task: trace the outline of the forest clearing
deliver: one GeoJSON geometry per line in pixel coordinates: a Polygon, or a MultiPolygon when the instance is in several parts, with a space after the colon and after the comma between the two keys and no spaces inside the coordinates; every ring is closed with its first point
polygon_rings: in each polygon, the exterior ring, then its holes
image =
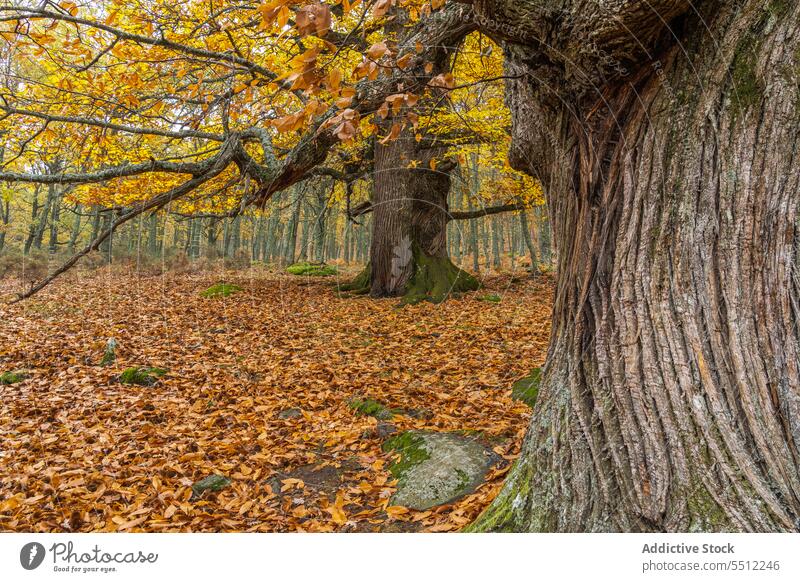
{"type": "Polygon", "coordinates": [[[4,368],[27,371],[27,381],[0,388],[0,436],[4,441],[0,529],[15,531],[453,531],[471,521],[492,499],[518,450],[531,408],[511,397],[511,383],[530,372],[530,353],[540,365],[546,355],[551,297],[551,282],[500,276],[487,280],[483,291],[438,305],[427,303],[398,309],[393,301],[341,298],[329,280],[253,270],[140,277],[113,273],[88,273],[26,303],[1,307],[0,356],[4,368]],[[380,448],[390,433],[410,430],[475,432],[503,458],[478,491],[453,503],[424,512],[388,505],[395,481],[388,469],[394,456],[380,448]],[[122,385],[117,376],[127,368],[147,365],[168,371],[154,386],[122,385]],[[193,484],[216,473],[232,478],[232,485],[207,499],[189,502],[193,484]],[[353,410],[353,401],[374,400],[401,413],[380,419],[353,410]],[[201,293],[222,278],[243,290],[227,297],[203,297],[201,293]],[[114,365],[100,366],[108,338],[118,343],[114,365]],[[499,302],[479,300],[486,294],[498,294],[499,302]]]}

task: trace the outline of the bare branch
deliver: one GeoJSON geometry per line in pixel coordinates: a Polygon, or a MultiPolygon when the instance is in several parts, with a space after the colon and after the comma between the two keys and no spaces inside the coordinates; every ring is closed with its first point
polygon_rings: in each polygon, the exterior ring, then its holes
{"type": "Polygon", "coordinates": [[[0,109],[10,115],[18,115],[38,118],[51,122],[60,122],[100,127],[127,133],[146,135],[154,135],[180,139],[189,138],[198,138],[222,142],[225,138],[222,135],[191,130],[177,131],[172,131],[153,128],[143,128],[134,126],[117,124],[96,119],[74,116],[52,115],[35,111],[21,109],[0,105],[0,109]]]}
{"type": "Polygon", "coordinates": [[[506,212],[524,210],[525,206],[520,203],[512,203],[491,207],[487,207],[480,209],[469,211],[458,211],[449,213],[448,218],[450,220],[467,220],[506,212]]]}
{"type": "Polygon", "coordinates": [[[181,163],[153,160],[147,162],[132,164],[124,164],[100,170],[95,172],[81,173],[68,173],[42,174],[11,172],[0,172],[0,181],[9,182],[18,182],[48,184],[83,184],[103,182],[108,180],[153,172],[176,173],[196,176],[202,173],[206,167],[206,162],[185,162],[181,163]]]}

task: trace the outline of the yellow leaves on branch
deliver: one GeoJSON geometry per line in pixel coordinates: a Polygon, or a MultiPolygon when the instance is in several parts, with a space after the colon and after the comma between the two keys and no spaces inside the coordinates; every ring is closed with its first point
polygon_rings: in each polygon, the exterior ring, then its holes
{"type": "Polygon", "coordinates": [[[70,1],[66,0],[59,2],[59,6],[63,9],[67,11],[71,16],[76,17],[79,11],[77,5],[70,1]]]}
{"type": "Polygon", "coordinates": [[[398,115],[404,105],[408,108],[414,107],[418,101],[419,97],[418,95],[407,93],[398,93],[387,96],[377,112],[377,113],[382,119],[386,119],[389,113],[390,108],[393,115],[398,115]]]}
{"type": "MultiPolygon", "coordinates": [[[[347,149],[357,140],[376,135],[383,144],[400,136],[405,128],[413,126],[415,139],[437,135],[454,150],[447,155],[466,152],[471,136],[459,141],[448,136],[472,133],[504,154],[511,117],[503,102],[503,82],[486,83],[484,79],[502,76],[502,51],[488,39],[477,34],[467,37],[452,62],[452,71],[442,73],[424,60],[426,47],[419,41],[404,49],[398,35],[386,33],[381,19],[391,19],[399,5],[412,17],[442,8],[444,0],[379,0],[365,5],[366,23],[360,10],[351,10],[360,0],[260,0],[247,10],[235,8],[214,16],[205,0],[188,0],[177,4],[192,17],[179,20],[173,0],[153,0],[154,11],[143,15],[128,1],[108,1],[106,10],[98,10],[89,3],[81,3],[80,17],[135,34],[159,36],[186,47],[233,55],[253,63],[253,68],[215,58],[187,57],[178,50],[118,39],[108,32],[77,24],[33,19],[24,34],[7,30],[13,22],[0,25],[0,35],[12,34],[20,49],[15,52],[14,74],[30,81],[25,87],[27,101],[43,114],[99,119],[110,124],[156,130],[151,134],[132,134],[99,126],[54,122],[43,128],[42,119],[15,117],[15,134],[9,133],[7,152],[16,149],[27,137],[33,137],[25,155],[16,164],[21,170],[35,161],[35,154],[48,158],[66,156],[68,167],[90,169],[125,162],[135,163],[150,159],[184,159],[207,149],[203,138],[172,139],[159,134],[167,132],[222,134],[254,127],[269,127],[278,151],[287,151],[297,144],[298,133],[310,129],[323,113],[330,118],[325,125],[347,149]],[[425,91],[415,94],[400,82],[375,110],[357,112],[355,84],[385,75],[385,83],[412,67],[432,76],[425,91]],[[420,114],[416,110],[428,90],[439,97],[445,92],[454,106],[420,114]],[[362,37],[366,45],[333,46],[336,38],[350,37],[350,32],[362,37]]],[[[134,179],[76,189],[77,198],[127,203],[174,185],[174,177],[153,175],[147,179],[134,179]]],[[[522,182],[516,178],[498,182],[503,191],[517,190],[522,182]]],[[[75,2],[57,0],[62,12],[74,15],[78,9],[75,2]]],[[[492,165],[502,177],[513,172],[494,161],[492,165]]]]}
{"type": "Polygon", "coordinates": [[[367,51],[367,55],[370,59],[377,60],[389,52],[389,50],[385,42],[379,42],[373,44],[367,51]]]}
{"type": "Polygon", "coordinates": [[[312,94],[323,77],[317,68],[317,59],[320,54],[322,49],[318,46],[305,51],[299,55],[292,58],[289,62],[291,69],[289,73],[281,77],[291,84],[290,90],[304,90],[312,94]]]}
{"type": "Polygon", "coordinates": [[[348,108],[342,111],[327,121],[325,127],[335,125],[334,134],[342,141],[346,142],[351,140],[357,135],[360,118],[359,113],[352,109],[348,108]]]}
{"type": "Polygon", "coordinates": [[[403,126],[399,123],[393,123],[389,132],[386,136],[380,139],[380,143],[384,145],[393,140],[398,138],[402,130],[403,126]]]}
{"type": "Polygon", "coordinates": [[[266,2],[258,6],[258,10],[261,16],[261,23],[260,28],[265,29],[272,28],[275,24],[280,29],[284,28],[287,24],[291,16],[291,12],[288,6],[289,2],[285,0],[276,0],[272,2],[266,2]]]}

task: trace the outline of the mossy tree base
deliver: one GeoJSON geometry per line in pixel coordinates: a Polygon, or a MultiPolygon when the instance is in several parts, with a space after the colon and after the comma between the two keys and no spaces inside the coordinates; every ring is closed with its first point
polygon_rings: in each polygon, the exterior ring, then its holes
{"type": "Polygon", "coordinates": [[[369,263],[351,282],[338,285],[338,290],[341,292],[348,292],[355,295],[363,295],[370,292],[371,278],[371,267],[369,263]]]}
{"type": "MultiPolygon", "coordinates": [[[[472,275],[453,264],[449,257],[436,257],[428,255],[421,251],[414,251],[414,273],[402,297],[402,304],[416,304],[422,301],[429,301],[433,303],[440,303],[453,294],[477,290],[481,287],[479,281],[472,275]]],[[[372,273],[371,264],[367,265],[351,282],[338,285],[339,292],[345,292],[355,295],[363,295],[371,292],[371,277],[372,273]]]]}
{"type": "Polygon", "coordinates": [[[453,264],[449,257],[445,256],[440,257],[428,255],[415,248],[414,255],[415,267],[413,276],[409,282],[402,300],[402,304],[416,304],[422,301],[429,301],[433,303],[440,303],[446,299],[452,294],[478,290],[481,284],[475,277],[453,264]]]}
{"type": "MultiPolygon", "coordinates": [[[[466,533],[495,532],[517,533],[536,530],[532,530],[525,509],[525,502],[530,491],[531,475],[525,459],[519,459],[512,469],[501,491],[495,499],[478,517],[475,521],[465,527],[462,531],[466,533]]],[[[554,531],[551,529],[543,528],[537,531],[554,531]]]]}

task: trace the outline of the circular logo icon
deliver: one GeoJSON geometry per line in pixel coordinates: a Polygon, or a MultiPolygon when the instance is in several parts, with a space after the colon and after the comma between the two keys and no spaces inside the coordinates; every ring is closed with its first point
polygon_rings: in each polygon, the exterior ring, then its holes
{"type": "Polygon", "coordinates": [[[30,542],[23,546],[20,552],[20,562],[23,568],[27,570],[33,570],[40,566],[45,557],[45,549],[43,545],[37,542],[30,542]]]}

